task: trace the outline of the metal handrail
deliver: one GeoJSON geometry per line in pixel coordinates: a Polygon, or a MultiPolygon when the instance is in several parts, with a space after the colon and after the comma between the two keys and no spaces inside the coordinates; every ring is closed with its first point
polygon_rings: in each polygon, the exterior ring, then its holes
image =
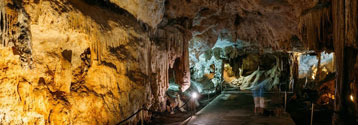
{"type": "MultiPolygon", "coordinates": [[[[155,112],[157,111],[150,110],[146,108],[141,108],[136,111],[136,112],[125,119],[115,125],[121,125],[125,123],[133,117],[139,113],[143,110],[150,112],[155,112]]],[[[185,106],[192,98],[191,96],[186,103],[178,108],[179,109],[185,106]]],[[[175,110],[177,110],[176,108],[175,110]]]]}

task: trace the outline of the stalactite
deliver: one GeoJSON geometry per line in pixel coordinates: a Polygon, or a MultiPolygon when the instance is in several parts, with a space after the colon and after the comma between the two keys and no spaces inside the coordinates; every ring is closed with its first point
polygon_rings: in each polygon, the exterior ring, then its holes
{"type": "Polygon", "coordinates": [[[302,39],[304,44],[306,48],[314,50],[321,50],[325,48],[330,48],[326,46],[331,45],[328,43],[332,42],[330,35],[330,26],[332,25],[331,14],[331,9],[327,0],[320,0],[320,2],[314,7],[310,9],[306,10],[302,12],[302,16],[299,27],[302,35],[302,39]]]}
{"type": "Polygon", "coordinates": [[[345,0],[332,0],[332,7],[333,27],[334,49],[335,53],[336,75],[336,84],[335,93],[334,108],[334,112],[332,120],[332,124],[338,124],[343,123],[344,119],[344,114],[346,114],[346,97],[345,99],[346,93],[345,86],[347,86],[345,82],[346,80],[344,75],[348,75],[346,70],[344,68],[344,48],[346,40],[345,37],[346,37],[345,28],[345,8],[345,0]]]}
{"type": "Polygon", "coordinates": [[[7,22],[5,10],[5,1],[1,1],[3,2],[0,2],[0,17],[1,15],[0,19],[1,25],[0,23],[1,27],[1,40],[0,38],[1,42],[0,43],[2,47],[5,47],[6,41],[7,43],[6,37],[7,36],[5,36],[8,31],[7,30],[7,22]]]}
{"type": "Polygon", "coordinates": [[[12,47],[14,52],[14,54],[18,54],[20,56],[21,64],[24,68],[32,68],[32,56],[31,35],[29,23],[29,17],[28,15],[22,7],[22,5],[17,5],[17,3],[14,3],[10,1],[5,0],[0,3],[0,12],[1,20],[0,18],[1,26],[1,30],[0,34],[1,38],[0,41],[1,47],[12,47]],[[18,8],[11,8],[4,5],[8,5],[9,3],[11,6],[15,6],[18,8]]]}
{"type": "Polygon", "coordinates": [[[345,24],[346,40],[347,40],[345,44],[347,46],[357,48],[358,46],[358,39],[357,41],[358,35],[358,8],[358,1],[356,0],[345,0],[345,6],[347,6],[345,12],[345,24]]]}
{"type": "Polygon", "coordinates": [[[3,2],[1,2],[0,5],[0,11],[1,9],[0,14],[0,33],[1,31],[0,38],[1,36],[0,41],[1,46],[3,46],[4,42],[4,28],[5,30],[4,23],[4,18],[3,17],[4,13],[4,9],[3,2]]]}

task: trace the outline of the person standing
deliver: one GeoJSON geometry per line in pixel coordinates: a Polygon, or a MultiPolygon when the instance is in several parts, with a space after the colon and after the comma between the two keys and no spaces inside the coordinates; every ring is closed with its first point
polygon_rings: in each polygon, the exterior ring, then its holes
{"type": "Polygon", "coordinates": [[[260,78],[257,83],[258,83],[252,90],[254,101],[255,106],[254,111],[255,114],[260,114],[261,116],[264,112],[265,104],[265,97],[264,97],[266,89],[266,84],[268,81],[268,79],[265,80],[265,78],[262,74],[260,77],[260,78]]]}

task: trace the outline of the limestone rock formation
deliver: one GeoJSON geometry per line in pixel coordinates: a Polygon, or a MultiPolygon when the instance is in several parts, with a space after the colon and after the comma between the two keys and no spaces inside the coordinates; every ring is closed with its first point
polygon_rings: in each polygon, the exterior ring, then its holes
{"type": "MultiPolygon", "coordinates": [[[[1,0],[0,5],[0,100],[0,124],[117,124],[141,108],[146,108],[155,111],[164,111],[166,106],[166,91],[168,90],[170,77],[175,77],[175,83],[184,91],[194,88],[206,87],[212,89],[216,89],[223,79],[224,64],[231,64],[232,76],[242,75],[239,70],[242,65],[249,72],[243,75],[255,74],[258,58],[254,57],[246,58],[247,54],[282,52],[297,53],[311,50],[319,53],[325,50],[329,52],[336,51],[338,82],[353,81],[353,77],[345,78],[343,74],[345,61],[351,61],[348,65],[354,65],[355,58],[343,58],[345,54],[345,47],[357,48],[356,8],[357,3],[352,0],[347,0],[345,5],[339,0],[1,0]],[[175,74],[170,76],[169,72],[174,70],[175,74]],[[244,57],[247,61],[242,64],[244,57]],[[204,85],[201,81],[208,83],[204,85]],[[346,9],[352,11],[342,11],[346,9]]],[[[276,71],[285,70],[286,66],[275,58],[276,65],[269,68],[266,75],[274,79],[274,84],[281,75],[275,75],[276,71]]],[[[139,119],[138,115],[128,121],[134,125],[139,119]]],[[[147,121],[152,113],[144,111],[144,115],[147,121]]],[[[297,56],[294,57],[293,63],[297,64],[297,56]]],[[[279,60],[288,59],[285,54],[279,60]]],[[[353,69],[346,70],[353,74],[353,69]]]]}
{"type": "Polygon", "coordinates": [[[161,21],[164,15],[164,1],[166,0],[110,0],[110,2],[111,2],[126,10],[131,13],[135,17],[151,26],[153,28],[155,28],[161,21]]]}
{"type": "MultiPolygon", "coordinates": [[[[0,118],[2,124],[116,124],[141,108],[146,108],[158,111],[164,111],[166,99],[165,94],[168,87],[168,69],[173,66],[175,58],[181,58],[180,67],[187,67],[188,62],[183,56],[189,53],[185,50],[186,40],[174,41],[183,34],[173,34],[172,42],[156,42],[151,39],[151,35],[147,26],[138,22],[138,18],[154,27],[160,20],[160,13],[157,20],[150,22],[146,22],[153,17],[146,15],[142,16],[143,12],[152,12],[145,10],[133,15],[107,2],[97,3],[79,0],[61,1],[54,0],[46,1],[28,1],[6,0],[1,3],[2,23],[1,42],[0,76],[1,90],[0,118]],[[176,46],[182,46],[179,50],[176,46]]],[[[189,80],[184,79],[183,83],[190,84],[190,74],[187,73],[189,80]]],[[[139,115],[129,121],[134,123],[138,121],[139,115]]],[[[144,112],[146,118],[150,118],[150,113],[144,112]]],[[[126,4],[132,5],[133,0],[126,4]]],[[[131,6],[128,10],[138,7],[131,6]]],[[[159,7],[158,13],[163,10],[159,7]]]]}

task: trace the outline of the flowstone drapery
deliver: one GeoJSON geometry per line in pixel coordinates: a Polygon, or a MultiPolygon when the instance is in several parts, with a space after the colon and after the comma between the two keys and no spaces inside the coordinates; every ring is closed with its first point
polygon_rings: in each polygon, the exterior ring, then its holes
{"type": "Polygon", "coordinates": [[[259,84],[259,81],[260,77],[264,77],[265,79],[263,80],[268,80],[267,84],[265,85],[268,90],[269,90],[274,86],[279,84],[280,80],[281,72],[280,65],[281,65],[278,57],[275,56],[276,62],[274,67],[269,70],[265,71],[259,68],[248,76],[242,76],[242,75],[237,79],[232,81],[231,84],[238,86],[241,89],[246,90],[250,89],[255,88],[255,86],[259,84]]]}

